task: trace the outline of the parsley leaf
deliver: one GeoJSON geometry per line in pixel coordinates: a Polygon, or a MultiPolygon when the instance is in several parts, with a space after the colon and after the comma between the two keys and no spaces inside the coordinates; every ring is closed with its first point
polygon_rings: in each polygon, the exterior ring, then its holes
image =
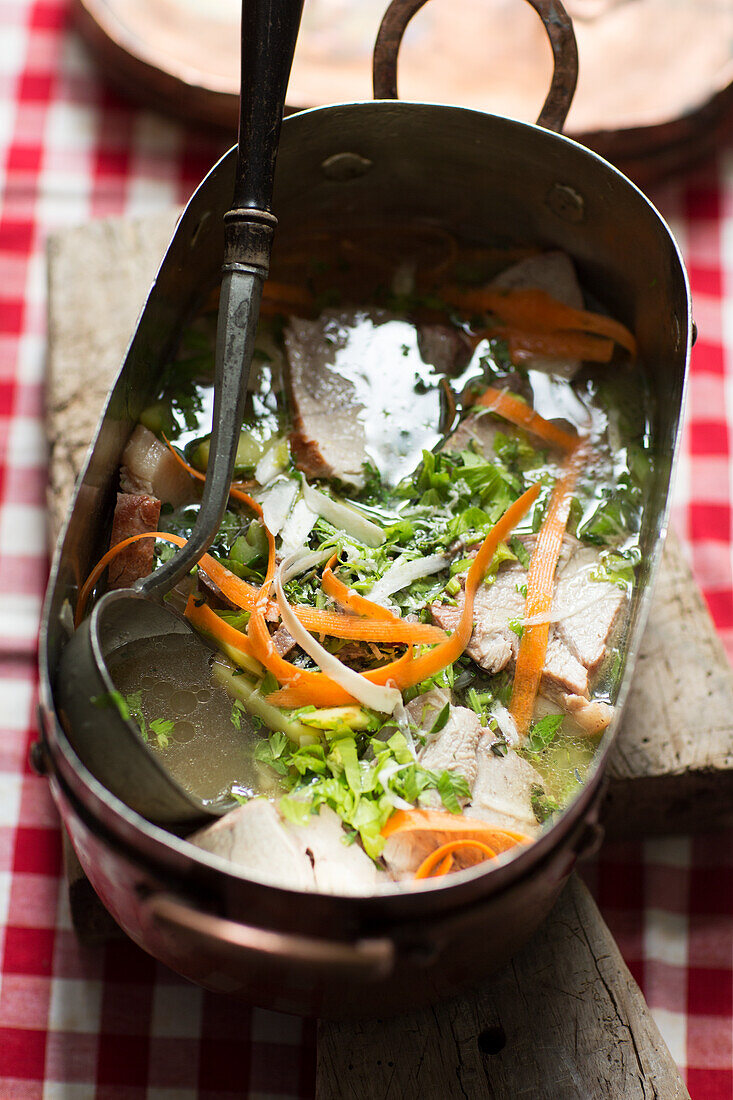
{"type": "Polygon", "coordinates": [[[560,730],[564,716],[560,714],[548,714],[531,726],[524,748],[527,752],[536,754],[541,752],[549,746],[555,738],[560,730]]]}
{"type": "Polygon", "coordinates": [[[437,715],[429,732],[428,736],[431,736],[443,730],[449,720],[451,707],[449,702],[447,702],[437,715]]]}
{"type": "Polygon", "coordinates": [[[170,735],[174,728],[175,724],[173,720],[160,718],[151,721],[149,724],[150,731],[156,735],[159,748],[165,748],[169,745],[170,735]]]}
{"type": "Polygon", "coordinates": [[[558,803],[546,794],[542,786],[538,784],[533,784],[530,789],[530,797],[532,809],[539,824],[541,824],[560,809],[558,803]]]}

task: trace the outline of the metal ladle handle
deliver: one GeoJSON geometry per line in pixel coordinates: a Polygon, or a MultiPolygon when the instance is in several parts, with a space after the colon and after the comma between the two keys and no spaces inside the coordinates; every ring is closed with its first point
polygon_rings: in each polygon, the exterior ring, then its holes
{"type": "MultiPolygon", "coordinates": [[[[576,41],[571,20],[559,0],[526,0],[540,16],[552,49],[553,59],[553,73],[549,91],[537,120],[537,125],[561,134],[575,91],[578,74],[578,57],[576,41]]],[[[378,32],[373,55],[373,86],[375,99],[397,99],[397,66],[399,50],[406,27],[415,14],[423,7],[427,0],[393,0],[384,16],[378,32]]]]}
{"type": "Polygon", "coordinates": [[[184,547],[135,587],[147,595],[162,596],[189,572],[213,541],[226,510],[245,405],[263,284],[268,274],[272,242],[277,221],[270,209],[278,144],[288,83],[304,0],[242,0],[241,84],[239,138],[233,205],[225,216],[225,247],[217,329],[210,459],[200,508],[193,531],[184,547]]]}

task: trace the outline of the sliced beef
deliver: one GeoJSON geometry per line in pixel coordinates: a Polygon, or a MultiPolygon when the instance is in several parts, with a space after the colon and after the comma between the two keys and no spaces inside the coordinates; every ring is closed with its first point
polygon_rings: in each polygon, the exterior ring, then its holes
{"type": "Polygon", "coordinates": [[[357,399],[354,384],[334,369],[336,354],[339,347],[338,326],[330,315],[325,314],[313,321],[291,316],[286,326],[284,337],[289,369],[289,382],[293,413],[293,429],[290,436],[291,451],[296,465],[310,478],[336,477],[345,482],[359,487],[363,485],[363,466],[367,459],[365,430],[361,419],[364,407],[357,399]]]}
{"type": "Polygon", "coordinates": [[[203,570],[197,570],[197,586],[201,595],[205,597],[210,606],[218,610],[238,610],[237,606],[230,598],[226,596],[215,582],[211,580],[203,570]]]}
{"type": "MultiPolygon", "coordinates": [[[[604,704],[588,709],[589,679],[599,668],[625,602],[625,593],[612,583],[591,580],[591,575],[599,566],[599,551],[584,546],[569,536],[564,541],[558,565],[558,577],[552,609],[554,615],[578,607],[576,612],[551,625],[543,674],[542,692],[571,710],[578,724],[589,732],[608,724],[612,710],[604,704]],[[583,698],[588,706],[581,706],[578,700],[583,698]]],[[[514,664],[519,648],[519,638],[508,625],[512,619],[523,620],[526,598],[519,592],[527,582],[527,573],[517,562],[501,565],[494,582],[482,585],[475,599],[473,632],[466,653],[489,673],[494,674],[514,664]]],[[[435,602],[430,609],[433,621],[446,630],[455,631],[463,609],[464,597],[461,591],[455,607],[435,602]]],[[[529,552],[534,548],[535,536],[522,537],[529,552]]]]}
{"type": "Polygon", "coordinates": [[[557,633],[568,648],[592,675],[604,658],[609,637],[612,633],[625,602],[625,592],[614,584],[590,579],[592,573],[598,570],[599,564],[598,553],[592,548],[578,549],[559,574],[555,600],[558,608],[578,606],[581,610],[557,623],[557,633]]]}
{"type": "Polygon", "coordinates": [[[470,361],[473,351],[472,345],[466,334],[453,326],[435,323],[424,323],[417,326],[417,341],[420,354],[424,362],[433,366],[439,371],[451,375],[459,373],[470,361]]]}
{"type": "Polygon", "coordinates": [[[577,724],[583,732],[589,736],[594,736],[602,732],[610,724],[615,712],[615,708],[603,700],[590,700],[582,695],[562,693],[559,699],[560,703],[577,724]]]}
{"type": "Polygon", "coordinates": [[[279,656],[284,657],[290,653],[296,645],[295,640],[284,626],[281,624],[273,634],[271,639],[276,652],[279,656]]]}
{"type": "MultiPolygon", "coordinates": [[[[428,740],[418,753],[418,760],[426,769],[438,772],[454,771],[461,775],[472,785],[476,775],[476,748],[483,732],[477,715],[471,709],[451,705],[447,694],[438,689],[433,689],[409,702],[406,708],[410,722],[428,740]],[[432,726],[447,703],[450,707],[448,720],[441,730],[431,735],[432,726]]],[[[425,802],[439,807],[441,803],[440,796],[432,790],[425,802]]]]}
{"type": "Polygon", "coordinates": [[[371,894],[386,877],[357,844],[348,844],[339,817],[325,806],[303,826],[293,826],[281,818],[274,804],[262,797],[250,801],[188,838],[199,847],[233,863],[241,870],[257,879],[286,888],[344,894],[371,894]]]}
{"type": "MultiPolygon", "coordinates": [[[[118,493],[110,541],[112,547],[134,535],[158,530],[161,501],[152,496],[138,493],[118,493]]],[[[154,556],[154,539],[143,539],[122,550],[110,564],[108,572],[108,586],[113,589],[129,587],[141,578],[146,576],[152,571],[154,556]]]]}
{"type": "Polygon", "coordinates": [[[555,689],[561,692],[568,692],[578,695],[588,696],[588,671],[577,659],[557,634],[557,624],[550,628],[543,672],[543,691],[555,689]]]}
{"type": "MultiPolygon", "coordinates": [[[[540,289],[559,301],[575,309],[584,309],[584,300],[573,262],[565,252],[552,251],[526,258],[502,272],[491,284],[494,289],[540,289]]],[[[561,374],[571,379],[582,364],[578,360],[569,360],[548,359],[537,356],[527,360],[525,364],[527,368],[561,374]]]]}
{"type": "Polygon", "coordinates": [[[322,806],[317,814],[311,816],[306,826],[289,826],[287,830],[312,862],[316,889],[325,893],[352,895],[367,895],[373,893],[381,881],[386,881],[387,877],[366,854],[358,843],[347,843],[347,838],[338,815],[328,807],[322,806]]]}
{"type": "MultiPolygon", "coordinates": [[[[505,668],[510,661],[517,657],[519,637],[508,625],[512,619],[521,619],[524,612],[525,600],[519,589],[527,580],[527,573],[520,565],[512,563],[500,568],[492,584],[483,584],[475,596],[474,611],[474,630],[466,652],[478,664],[488,672],[493,674],[505,668]]],[[[458,597],[456,607],[436,603],[431,606],[431,616],[434,622],[445,630],[455,631],[463,611],[464,597],[463,590],[458,597]]]]}
{"type": "Polygon", "coordinates": [[[247,874],[271,884],[293,889],[312,890],[316,887],[313,866],[299,838],[285,826],[274,805],[265,799],[253,799],[188,838],[192,843],[209,852],[233,863],[247,874]]]}
{"type": "Polygon", "coordinates": [[[527,257],[506,269],[497,276],[491,284],[493,288],[509,290],[530,288],[542,290],[557,300],[575,309],[584,309],[583,295],[572,259],[565,253],[559,250],[540,253],[527,257]]]}
{"type": "Polygon", "coordinates": [[[479,745],[477,755],[477,777],[473,787],[470,805],[464,810],[465,814],[486,821],[498,827],[532,836],[539,832],[539,825],[532,808],[531,787],[543,786],[543,779],[528,761],[510,749],[505,756],[497,756],[491,750],[491,744],[494,740],[493,734],[486,734],[479,745]]]}
{"type": "Polygon", "coordinates": [[[120,476],[120,487],[124,493],[145,493],[171,505],[175,508],[195,500],[197,492],[195,482],[178,463],[169,450],[155,435],[142,425],[137,425],[123,452],[120,476]]]}

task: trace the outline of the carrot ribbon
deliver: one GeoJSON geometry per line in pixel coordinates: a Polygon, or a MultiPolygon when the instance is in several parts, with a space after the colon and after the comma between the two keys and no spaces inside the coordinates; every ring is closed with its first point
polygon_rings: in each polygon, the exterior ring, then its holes
{"type": "Polygon", "coordinates": [[[501,391],[489,386],[474,403],[490,410],[517,426],[522,428],[551,445],[566,451],[571,451],[579,444],[579,438],[543,418],[530,406],[508,391],[501,391]]]}
{"type": "MultiPolygon", "coordinates": [[[[546,514],[538,535],[529,563],[525,612],[526,620],[549,615],[553,598],[555,574],[569,515],[574,490],[584,457],[584,448],[578,447],[570,454],[561,477],[555,483],[546,514]]],[[[526,734],[531,720],[544,666],[549,634],[549,621],[524,627],[517,657],[510,711],[521,737],[526,734]]]]}
{"type": "Polygon", "coordinates": [[[350,588],[335,576],[332,569],[338,557],[334,554],[328,562],[322,574],[322,588],[336,602],[351,612],[375,619],[399,621],[399,617],[386,608],[369,600],[350,588]]]}
{"type": "MultiPolygon", "coordinates": [[[[399,661],[383,667],[380,672],[388,675],[388,680],[401,691],[420,683],[453,663],[461,656],[469,642],[473,631],[473,611],[475,597],[500,542],[504,541],[529,510],[539,495],[540,485],[536,483],[514,502],[489,532],[473,560],[467,576],[464,603],[459,623],[452,635],[429,651],[404,664],[399,661]]],[[[299,707],[312,702],[307,693],[294,684],[291,677],[290,686],[269,696],[268,701],[278,706],[299,707]]],[[[331,696],[325,688],[323,694],[330,700],[319,705],[342,705],[353,700],[344,689],[337,685],[331,696]]],[[[314,676],[325,676],[322,672],[314,676]]]]}
{"type": "Polygon", "coordinates": [[[415,874],[415,879],[441,876],[449,872],[453,864],[454,853],[462,848],[472,848],[482,853],[484,859],[490,859],[518,845],[530,843],[530,838],[523,834],[499,828],[480,819],[433,810],[410,809],[397,811],[391,815],[382,829],[382,835],[385,839],[404,834],[425,834],[438,840],[445,837],[420,864],[415,874]]]}
{"type": "MultiPolygon", "coordinates": [[[[312,632],[345,639],[404,644],[435,644],[447,638],[444,631],[430,624],[413,623],[403,619],[385,620],[368,620],[349,615],[303,606],[295,606],[294,612],[306,628],[312,632]]],[[[274,555],[270,560],[264,584],[259,588],[245,582],[208,554],[204,554],[196,564],[207,574],[225,596],[241,609],[253,612],[259,604],[267,619],[277,621],[279,612],[276,602],[267,600],[267,596],[274,572],[274,555]]],[[[97,563],[82,587],[77,604],[75,625],[81,621],[90,593],[111,561],[128,546],[142,539],[154,538],[182,547],[187,540],[171,533],[155,531],[136,534],[115,545],[97,563]]]]}
{"type": "MultiPolygon", "coordinates": [[[[534,334],[587,333],[614,341],[635,357],[637,352],[637,343],[632,333],[621,323],[604,315],[568,306],[553,298],[543,290],[532,288],[519,288],[508,290],[490,289],[463,289],[448,287],[440,290],[441,298],[462,311],[477,314],[491,313],[499,318],[509,330],[534,334]]],[[[566,354],[565,350],[560,351],[559,344],[556,350],[561,354],[566,354]]]]}

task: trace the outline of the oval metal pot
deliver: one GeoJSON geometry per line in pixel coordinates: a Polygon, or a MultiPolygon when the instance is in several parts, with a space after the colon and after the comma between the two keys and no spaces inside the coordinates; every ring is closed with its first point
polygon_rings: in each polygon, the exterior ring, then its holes
{"type": "Polygon", "coordinates": [[[300,893],[248,879],[236,869],[137,815],[125,802],[124,763],[110,775],[97,759],[94,776],[84,763],[84,738],[55,706],[54,685],[60,655],[67,641],[68,603],[72,608],[80,582],[105,547],[122,450],[139,413],[157,388],[156,371],[171,354],[182,326],[217,280],[223,253],[222,219],[233,193],[234,149],[225,155],[204,180],[184,211],[153,287],[98,429],[54,559],[41,636],[42,756],[61,815],[85,871],[108,910],[133,939],[167,965],[205,986],[238,994],[263,1006],[306,1014],[387,1013],[435,1000],[478,980],[505,961],[547,914],[579,854],[598,839],[597,816],[604,766],[615,737],[646,615],[667,522],[670,482],[679,435],[692,328],[687,280],[678,249],[665,223],[639,190],[608,163],[559,133],[574,87],[574,42],[567,18],[556,3],[532,0],[547,22],[558,68],[538,126],[454,107],[393,101],[399,35],[420,1],[406,7],[398,1],[385,21],[374,60],[378,102],[336,105],[289,116],[283,125],[274,204],[280,219],[274,263],[296,228],[387,216],[432,222],[469,241],[562,248],[573,256],[582,285],[636,333],[651,392],[654,465],[641,532],[642,563],[625,642],[626,666],[613,723],[605,734],[592,776],[556,824],[520,855],[490,870],[476,868],[406,891],[396,888],[365,898],[300,893]]]}

